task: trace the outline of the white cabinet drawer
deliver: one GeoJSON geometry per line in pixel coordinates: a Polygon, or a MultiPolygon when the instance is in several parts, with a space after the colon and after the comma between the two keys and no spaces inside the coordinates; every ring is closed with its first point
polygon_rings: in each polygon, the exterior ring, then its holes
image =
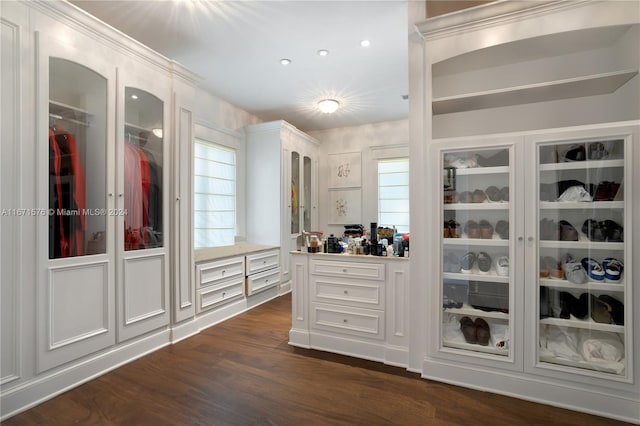
{"type": "Polygon", "coordinates": [[[311,303],[311,319],[313,328],[372,339],[384,340],[385,320],[384,311],[316,303],[311,303]]]}
{"type": "Polygon", "coordinates": [[[320,276],[312,276],[311,281],[311,294],[312,300],[317,302],[334,303],[377,309],[383,309],[384,305],[384,288],[381,282],[356,279],[328,277],[320,276]]]}
{"type": "Polygon", "coordinates": [[[385,281],[385,265],[376,263],[349,262],[337,261],[331,261],[312,259],[310,262],[310,273],[314,275],[335,276],[356,278],[363,279],[385,281]]]}
{"type": "Polygon", "coordinates": [[[276,249],[267,251],[249,255],[246,256],[246,275],[251,275],[263,271],[275,268],[280,266],[280,262],[279,249],[276,249]]]}
{"type": "Polygon", "coordinates": [[[244,276],[240,276],[217,284],[202,288],[197,290],[197,306],[199,312],[212,308],[218,305],[244,296],[244,276]]]}
{"type": "Polygon", "coordinates": [[[249,296],[277,285],[280,283],[280,268],[276,268],[267,271],[256,274],[251,275],[247,277],[247,289],[246,287],[247,296],[249,296]]]}
{"type": "Polygon", "coordinates": [[[243,255],[242,257],[236,257],[213,262],[208,262],[196,265],[196,274],[197,288],[200,288],[215,284],[223,280],[236,277],[244,277],[245,273],[245,259],[243,255]]]}

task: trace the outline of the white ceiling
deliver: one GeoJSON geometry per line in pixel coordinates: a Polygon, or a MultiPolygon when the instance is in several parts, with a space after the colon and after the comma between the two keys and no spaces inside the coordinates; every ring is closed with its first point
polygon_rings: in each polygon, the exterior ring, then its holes
{"type": "Polygon", "coordinates": [[[408,101],[401,98],[408,93],[408,33],[407,0],[357,0],[311,1],[180,0],[162,1],[72,0],[74,4],[151,48],[180,63],[204,78],[201,87],[266,121],[283,119],[304,131],[317,130],[408,118],[408,101]],[[341,107],[335,114],[323,114],[316,109],[317,100],[333,97],[341,102],[341,107]],[[369,39],[372,45],[366,49],[359,45],[362,39],[369,39]],[[320,48],[329,50],[329,55],[323,58],[316,53],[320,48]],[[293,62],[286,67],[280,64],[280,58],[289,58],[293,62]]]}

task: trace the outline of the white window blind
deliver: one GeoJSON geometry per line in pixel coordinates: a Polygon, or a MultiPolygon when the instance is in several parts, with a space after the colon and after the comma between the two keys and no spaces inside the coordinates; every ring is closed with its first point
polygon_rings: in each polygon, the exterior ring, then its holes
{"type": "Polygon", "coordinates": [[[399,158],[397,159],[383,159],[378,161],[378,226],[383,227],[395,227],[398,232],[404,233],[409,232],[409,158],[399,158]]]}
{"type": "Polygon", "coordinates": [[[196,139],[194,146],[194,248],[199,248],[225,246],[234,244],[236,231],[236,152],[231,149],[196,139]]]}

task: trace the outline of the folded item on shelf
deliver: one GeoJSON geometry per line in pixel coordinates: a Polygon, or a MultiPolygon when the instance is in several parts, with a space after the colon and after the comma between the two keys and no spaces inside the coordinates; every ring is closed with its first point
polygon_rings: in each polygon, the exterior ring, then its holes
{"type": "Polygon", "coordinates": [[[587,191],[583,186],[572,186],[567,189],[558,197],[558,201],[565,202],[589,202],[593,201],[593,198],[587,191]]]}
{"type": "Polygon", "coordinates": [[[604,370],[611,370],[619,374],[623,373],[625,368],[624,359],[624,346],[623,342],[617,333],[611,333],[594,330],[580,329],[578,332],[579,349],[581,354],[585,361],[604,370]]]}
{"type": "Polygon", "coordinates": [[[540,343],[541,349],[545,349],[547,353],[555,357],[576,361],[583,361],[584,359],[579,350],[579,340],[577,330],[578,329],[562,327],[551,326],[541,328],[540,335],[540,343]]]}

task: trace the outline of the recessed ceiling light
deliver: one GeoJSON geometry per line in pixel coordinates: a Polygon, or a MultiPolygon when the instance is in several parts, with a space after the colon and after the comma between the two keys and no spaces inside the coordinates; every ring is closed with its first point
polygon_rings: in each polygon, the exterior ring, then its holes
{"type": "Polygon", "coordinates": [[[282,58],[281,60],[280,58],[280,63],[285,66],[290,64],[292,61],[290,59],[286,58],[282,58]]]}
{"type": "Polygon", "coordinates": [[[369,47],[371,44],[370,40],[364,39],[366,40],[361,40],[360,45],[363,47],[369,47]]]}
{"type": "Polygon", "coordinates": [[[323,57],[328,55],[329,53],[329,51],[325,49],[320,49],[322,50],[318,50],[317,52],[319,56],[323,56],[323,57]]]}
{"type": "Polygon", "coordinates": [[[334,112],[339,108],[340,104],[337,100],[331,99],[325,99],[318,102],[318,107],[320,111],[326,114],[329,114],[334,112]]]}
{"type": "Polygon", "coordinates": [[[135,99],[134,100],[138,99],[138,96],[134,94],[132,94],[131,97],[131,99],[135,99]]]}

